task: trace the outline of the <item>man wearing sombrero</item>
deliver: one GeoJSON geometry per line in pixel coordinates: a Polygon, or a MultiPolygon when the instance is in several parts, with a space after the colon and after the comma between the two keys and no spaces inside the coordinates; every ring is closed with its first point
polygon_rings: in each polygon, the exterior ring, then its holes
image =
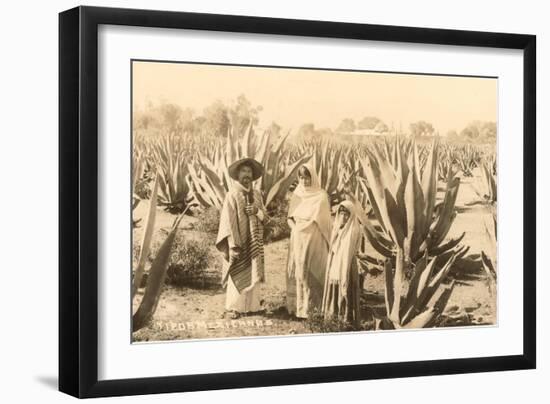
{"type": "Polygon", "coordinates": [[[222,284],[226,289],[226,301],[225,308],[235,318],[241,313],[260,311],[260,283],[264,282],[263,220],[267,216],[260,191],[253,188],[253,182],[263,176],[263,168],[260,163],[251,158],[243,158],[233,163],[228,169],[230,176],[235,182],[225,197],[221,213],[219,229],[216,244],[217,249],[224,254],[224,262],[222,278],[222,284]]]}

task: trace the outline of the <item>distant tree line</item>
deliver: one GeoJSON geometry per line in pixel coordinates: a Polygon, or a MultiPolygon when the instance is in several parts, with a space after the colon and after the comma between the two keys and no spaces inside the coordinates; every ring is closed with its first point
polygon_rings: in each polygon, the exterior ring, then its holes
{"type": "MultiPolygon", "coordinates": [[[[150,102],[144,110],[134,111],[133,116],[133,128],[153,134],[157,132],[190,133],[200,136],[225,137],[230,126],[241,136],[250,123],[257,125],[262,106],[254,106],[244,95],[240,95],[236,100],[227,103],[217,100],[203,109],[202,113],[171,103],[162,102],[155,105],[150,102]]],[[[366,116],[356,122],[353,118],[344,118],[334,130],[328,127],[316,128],[314,123],[305,123],[298,130],[297,134],[298,138],[328,137],[340,134],[352,133],[357,130],[367,130],[382,134],[387,133],[390,129],[380,118],[373,116],[366,116]]],[[[495,122],[475,120],[471,122],[459,132],[452,130],[447,133],[447,140],[455,142],[484,143],[495,143],[497,130],[495,122]]],[[[432,123],[422,120],[409,124],[409,135],[416,137],[427,137],[437,135],[432,123]]],[[[272,122],[268,129],[278,136],[281,128],[276,122],[272,122]]]]}
{"type": "MultiPolygon", "coordinates": [[[[450,141],[458,142],[491,143],[496,141],[497,128],[495,122],[489,121],[481,121],[477,120],[471,122],[459,132],[453,130],[448,132],[447,137],[450,141]]],[[[388,127],[381,119],[371,116],[367,116],[357,122],[350,118],[343,119],[336,129],[334,133],[339,134],[351,133],[357,130],[367,129],[377,133],[383,134],[389,131],[388,127]]],[[[410,123],[408,135],[414,137],[428,137],[438,135],[432,123],[422,120],[410,123]]]]}
{"type": "Polygon", "coordinates": [[[372,116],[366,116],[360,120],[356,123],[353,119],[349,118],[344,118],[336,129],[336,133],[348,133],[353,132],[357,130],[371,130],[375,132],[382,133],[387,132],[389,129],[387,125],[380,119],[376,117],[372,116]]]}
{"type": "Polygon", "coordinates": [[[492,143],[496,142],[497,130],[496,122],[488,121],[481,121],[477,120],[471,122],[463,129],[459,133],[454,130],[450,131],[447,135],[449,141],[469,143],[492,143]]]}
{"type": "MultiPolygon", "coordinates": [[[[176,104],[164,102],[155,105],[151,102],[142,110],[134,111],[133,118],[133,129],[142,130],[152,134],[156,132],[189,133],[196,134],[200,136],[213,136],[217,137],[226,136],[230,124],[239,135],[244,132],[250,123],[257,125],[259,121],[259,114],[262,110],[262,106],[254,106],[244,95],[240,95],[236,100],[227,104],[218,100],[203,109],[202,113],[198,113],[190,108],[183,108],[176,104]]],[[[275,123],[271,123],[270,129],[278,133],[281,127],[275,123]]]]}
{"type": "Polygon", "coordinates": [[[334,135],[333,129],[327,128],[315,128],[315,125],[312,123],[306,123],[301,126],[298,130],[297,134],[297,138],[302,139],[308,139],[320,137],[329,137],[334,135]]]}

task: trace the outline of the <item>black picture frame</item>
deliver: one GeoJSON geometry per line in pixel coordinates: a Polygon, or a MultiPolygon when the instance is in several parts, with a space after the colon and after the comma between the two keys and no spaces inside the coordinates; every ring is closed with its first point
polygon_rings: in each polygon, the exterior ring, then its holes
{"type": "Polygon", "coordinates": [[[59,391],[81,398],[205,390],[313,383],[525,369],[532,369],[536,367],[536,153],[536,36],[530,35],[405,27],[318,21],[144,10],[85,7],[77,7],[59,14],[59,288],[59,391]],[[523,351],[521,355],[423,361],[289,369],[98,381],[98,92],[98,28],[99,24],[301,36],[447,45],[456,45],[523,50],[523,131],[524,153],[523,226],[523,351]]]}

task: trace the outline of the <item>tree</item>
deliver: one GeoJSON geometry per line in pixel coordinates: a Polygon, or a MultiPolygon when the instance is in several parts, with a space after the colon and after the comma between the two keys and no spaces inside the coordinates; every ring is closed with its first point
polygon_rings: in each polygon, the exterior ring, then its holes
{"type": "Polygon", "coordinates": [[[455,141],[459,140],[459,136],[456,130],[451,130],[447,132],[447,137],[446,135],[447,140],[452,142],[455,141]]]}
{"type": "Polygon", "coordinates": [[[205,108],[203,112],[204,121],[200,132],[204,135],[221,136],[226,136],[229,126],[230,122],[227,109],[225,105],[219,100],[218,100],[211,105],[205,108]]]}
{"type": "Polygon", "coordinates": [[[191,131],[194,129],[193,122],[195,118],[194,117],[194,112],[191,108],[187,108],[183,110],[182,109],[179,119],[178,123],[178,127],[184,132],[188,132],[195,133],[191,131]]]}
{"type": "Polygon", "coordinates": [[[190,122],[189,123],[187,127],[189,133],[203,135],[206,131],[203,132],[203,128],[207,121],[205,117],[203,116],[197,116],[190,122]]]}
{"type": "Polygon", "coordinates": [[[320,128],[322,129],[317,129],[315,132],[315,136],[322,137],[329,137],[333,135],[334,133],[332,129],[330,128],[320,128]]]}
{"type": "Polygon", "coordinates": [[[354,120],[350,118],[344,118],[338,127],[336,131],[342,133],[351,132],[355,131],[356,127],[354,120]]]}
{"type": "Polygon", "coordinates": [[[480,133],[482,140],[485,141],[493,142],[496,140],[497,130],[496,122],[484,122],[481,128],[480,133]]]}
{"type": "Polygon", "coordinates": [[[385,133],[389,131],[389,129],[387,125],[383,122],[381,121],[380,120],[374,128],[374,131],[378,133],[385,133]]]}
{"type": "Polygon", "coordinates": [[[297,137],[307,138],[311,137],[315,135],[315,128],[313,123],[306,123],[301,126],[297,133],[297,137]]]}
{"type": "Polygon", "coordinates": [[[245,95],[241,94],[230,108],[228,108],[228,116],[232,125],[238,136],[242,135],[246,129],[250,124],[257,125],[259,121],[258,115],[262,108],[261,106],[253,107],[250,101],[246,97],[245,95]]]}
{"type": "Polygon", "coordinates": [[[357,125],[359,129],[375,129],[378,124],[383,123],[378,117],[367,116],[360,120],[357,125]]]}
{"type": "Polygon", "coordinates": [[[136,111],[133,115],[133,128],[136,129],[140,129],[147,130],[149,127],[154,121],[154,120],[153,116],[149,113],[148,112],[136,111]]]}
{"type": "Polygon", "coordinates": [[[179,126],[182,113],[182,108],[177,105],[169,103],[163,103],[158,107],[161,120],[161,124],[164,128],[170,132],[178,131],[180,128],[179,126]]]}
{"type": "Polygon", "coordinates": [[[460,136],[462,140],[471,141],[477,139],[479,136],[479,128],[476,122],[472,122],[466,127],[461,131],[460,136]]]}
{"type": "Polygon", "coordinates": [[[483,143],[490,142],[494,142],[496,139],[496,134],[497,128],[495,122],[487,121],[480,121],[479,120],[470,122],[461,132],[460,135],[462,141],[473,141],[483,143]]]}
{"type": "Polygon", "coordinates": [[[144,111],[135,111],[133,118],[134,128],[146,130],[151,129],[157,132],[176,132],[189,131],[194,117],[194,112],[191,108],[182,109],[179,105],[162,101],[157,106],[149,102],[144,111]]]}
{"type": "Polygon", "coordinates": [[[429,136],[433,135],[434,131],[432,124],[422,120],[418,121],[410,124],[410,128],[411,136],[415,137],[420,136],[429,136]]]}

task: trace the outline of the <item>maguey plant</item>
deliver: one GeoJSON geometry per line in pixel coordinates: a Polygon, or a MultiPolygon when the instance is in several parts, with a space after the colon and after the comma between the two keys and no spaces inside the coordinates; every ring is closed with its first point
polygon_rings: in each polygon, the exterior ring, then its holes
{"type": "Polygon", "coordinates": [[[464,255],[467,249],[458,245],[464,236],[445,241],[456,214],[454,207],[460,181],[457,177],[449,179],[441,202],[437,202],[438,141],[434,140],[426,158],[425,169],[421,175],[416,143],[413,141],[408,154],[397,136],[395,142],[395,159],[391,162],[376,148],[367,152],[367,157],[363,161],[364,178],[361,182],[379,226],[374,226],[367,217],[363,217],[365,234],[374,249],[387,258],[384,267],[386,282],[386,324],[394,328],[430,327],[442,312],[451,293],[454,283],[445,288],[440,288],[456,259],[464,255]]]}
{"type": "MultiPolygon", "coordinates": [[[[166,238],[161,245],[149,269],[147,280],[141,301],[132,318],[132,330],[136,331],[146,326],[151,320],[158,305],[165,279],[168,265],[172,248],[178,227],[189,206],[188,206],[175,220],[166,238]]],[[[155,226],[159,181],[159,174],[155,179],[152,191],[140,248],[138,262],[134,272],[132,287],[132,300],[134,299],[137,292],[143,281],[143,277],[150,252],[155,226]]]]}
{"type": "Polygon", "coordinates": [[[488,239],[494,248],[491,248],[490,251],[481,251],[482,264],[486,274],[489,292],[493,294],[496,293],[496,284],[497,280],[496,263],[497,227],[497,186],[496,159],[494,155],[489,155],[481,162],[481,169],[482,173],[481,180],[481,195],[490,213],[490,219],[485,221],[485,227],[488,239]]]}
{"type": "MultiPolygon", "coordinates": [[[[142,195],[140,195],[140,192],[147,183],[147,178],[145,178],[145,174],[147,162],[145,158],[141,149],[134,147],[133,153],[132,170],[132,212],[136,209],[142,199],[142,195]]],[[[132,223],[133,227],[137,227],[141,219],[136,220],[132,219],[132,223]]]]}
{"type": "Polygon", "coordinates": [[[456,147],[453,154],[454,156],[454,161],[462,172],[463,177],[473,177],[473,171],[477,166],[479,162],[480,158],[480,151],[476,148],[471,145],[466,145],[464,146],[456,147]]]}
{"type": "Polygon", "coordinates": [[[204,208],[213,207],[221,209],[225,195],[232,185],[233,180],[229,177],[228,168],[233,162],[245,157],[251,157],[261,163],[264,168],[264,176],[253,185],[262,192],[265,206],[269,206],[275,200],[285,195],[299,166],[308,161],[312,156],[301,156],[292,162],[289,155],[282,149],[289,134],[281,135],[277,140],[270,130],[264,131],[262,135],[257,135],[251,124],[240,138],[234,134],[233,129],[229,128],[225,144],[218,143],[209,157],[203,153],[197,153],[193,162],[188,164],[189,175],[188,179],[190,187],[195,198],[204,208]]]}
{"type": "Polygon", "coordinates": [[[438,180],[447,182],[449,178],[455,178],[458,172],[458,169],[454,160],[453,155],[453,149],[448,145],[440,147],[438,162],[438,180]]]}
{"type": "Polygon", "coordinates": [[[151,140],[149,146],[149,152],[151,163],[157,170],[159,177],[158,204],[171,213],[180,213],[185,210],[190,202],[190,197],[189,186],[186,178],[188,174],[188,166],[189,154],[193,152],[189,145],[187,137],[183,137],[172,134],[166,134],[151,140]]]}

